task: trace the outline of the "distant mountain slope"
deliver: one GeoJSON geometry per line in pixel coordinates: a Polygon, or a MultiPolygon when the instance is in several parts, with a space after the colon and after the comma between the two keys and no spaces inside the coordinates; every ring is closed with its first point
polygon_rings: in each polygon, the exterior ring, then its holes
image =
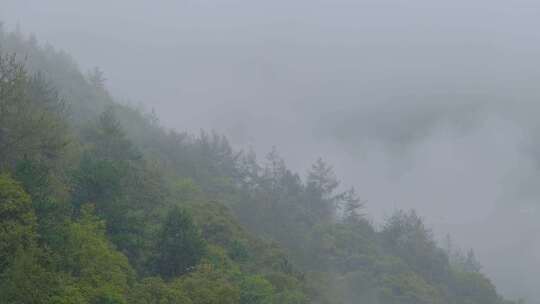
{"type": "Polygon", "coordinates": [[[114,101],[106,89],[102,72],[98,68],[84,76],[69,56],[22,34],[0,31],[0,285],[1,303],[239,303],[243,304],[274,303],[424,303],[473,304],[514,303],[501,298],[492,284],[482,273],[472,251],[466,255],[449,248],[444,250],[437,245],[430,231],[415,212],[397,211],[379,231],[362,215],[362,202],[353,189],[342,193],[331,166],[318,159],[304,179],[289,169],[275,150],[261,162],[252,152],[234,151],[222,135],[203,132],[196,136],[164,129],[155,115],[114,101]]]}

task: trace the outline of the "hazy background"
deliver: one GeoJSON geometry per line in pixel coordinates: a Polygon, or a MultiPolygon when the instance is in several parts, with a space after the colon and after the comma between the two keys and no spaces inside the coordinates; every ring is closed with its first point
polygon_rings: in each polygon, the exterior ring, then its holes
{"type": "Polygon", "coordinates": [[[293,168],[304,171],[319,155],[332,163],[345,185],[355,185],[367,203],[367,209],[376,222],[396,208],[416,208],[440,236],[450,232],[462,247],[474,247],[488,274],[493,277],[501,292],[509,296],[535,297],[539,303],[538,274],[540,270],[540,186],[540,59],[540,2],[530,0],[461,0],[445,1],[423,0],[278,0],[270,1],[238,0],[146,1],[0,0],[0,17],[11,30],[19,22],[23,32],[34,32],[38,38],[72,54],[84,71],[98,65],[105,71],[108,86],[116,97],[154,108],[166,126],[182,130],[214,129],[227,134],[237,147],[253,146],[262,155],[274,144],[293,168]]]}

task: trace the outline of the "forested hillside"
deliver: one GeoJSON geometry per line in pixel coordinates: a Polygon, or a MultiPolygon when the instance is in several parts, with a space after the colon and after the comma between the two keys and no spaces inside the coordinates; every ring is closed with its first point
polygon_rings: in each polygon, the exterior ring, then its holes
{"type": "Polygon", "coordinates": [[[203,132],[196,135],[165,129],[153,113],[115,102],[107,91],[104,75],[98,68],[84,75],[69,56],[49,46],[41,46],[35,38],[0,30],[0,303],[170,304],[175,303],[210,304],[216,303],[265,304],[341,303],[476,304],[516,303],[503,299],[481,269],[472,251],[465,255],[449,244],[440,247],[415,211],[398,211],[378,229],[363,214],[363,203],[354,189],[342,191],[330,165],[319,158],[305,176],[291,171],[275,149],[260,160],[252,151],[235,151],[218,132],[203,132]]]}

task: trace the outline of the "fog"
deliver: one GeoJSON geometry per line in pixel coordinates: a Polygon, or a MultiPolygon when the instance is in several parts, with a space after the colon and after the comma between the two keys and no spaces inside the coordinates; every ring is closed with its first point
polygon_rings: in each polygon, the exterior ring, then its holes
{"type": "Polygon", "coordinates": [[[288,1],[209,0],[191,1],[56,1],[0,0],[0,17],[10,29],[20,24],[23,31],[35,33],[38,38],[70,53],[84,70],[99,66],[105,71],[108,87],[119,99],[142,104],[156,111],[165,126],[181,130],[215,129],[227,134],[234,145],[240,148],[252,147],[262,155],[275,145],[291,167],[303,172],[319,155],[332,164],[345,186],[353,185],[367,202],[367,211],[376,223],[396,209],[416,208],[440,237],[449,232],[463,248],[474,247],[486,273],[493,277],[501,293],[513,297],[540,298],[536,275],[540,270],[540,249],[538,211],[540,195],[540,123],[537,117],[540,112],[540,60],[540,3],[526,0],[504,1],[423,1],[378,0],[288,1]]]}

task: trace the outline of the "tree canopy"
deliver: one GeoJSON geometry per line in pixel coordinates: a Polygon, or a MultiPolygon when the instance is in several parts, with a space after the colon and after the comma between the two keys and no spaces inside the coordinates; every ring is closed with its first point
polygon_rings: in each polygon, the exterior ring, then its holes
{"type": "Polygon", "coordinates": [[[107,91],[105,73],[97,68],[87,74],[81,73],[69,56],[50,47],[42,47],[33,39],[0,30],[0,235],[0,303],[167,304],[344,304],[348,303],[409,304],[427,303],[508,304],[484,274],[472,250],[465,254],[441,247],[416,211],[397,211],[379,229],[364,216],[364,203],[354,189],[344,190],[331,166],[321,158],[303,175],[290,170],[275,148],[260,162],[252,151],[236,151],[219,132],[202,132],[196,135],[164,129],[154,114],[115,101],[107,91]]]}

